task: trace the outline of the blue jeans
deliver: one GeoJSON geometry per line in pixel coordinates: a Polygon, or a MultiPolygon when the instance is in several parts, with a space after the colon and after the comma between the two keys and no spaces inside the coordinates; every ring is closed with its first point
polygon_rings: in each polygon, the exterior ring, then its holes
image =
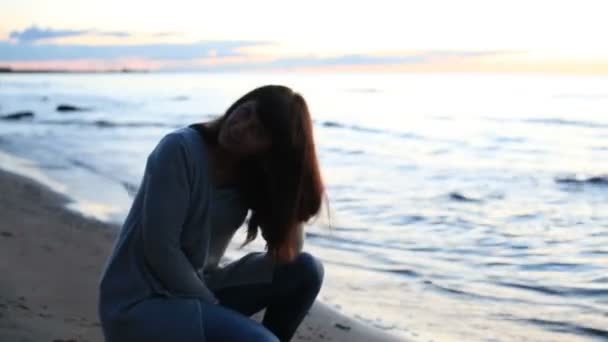
{"type": "Polygon", "coordinates": [[[285,342],[290,340],[312,305],[322,285],[324,270],[321,262],[308,253],[303,252],[292,262],[277,265],[274,271],[272,283],[234,286],[218,290],[215,294],[221,305],[215,306],[207,306],[209,315],[205,315],[204,327],[208,342],[223,341],[248,341],[273,342],[278,341],[285,342]],[[267,308],[261,325],[247,317],[265,308],[267,308]]]}

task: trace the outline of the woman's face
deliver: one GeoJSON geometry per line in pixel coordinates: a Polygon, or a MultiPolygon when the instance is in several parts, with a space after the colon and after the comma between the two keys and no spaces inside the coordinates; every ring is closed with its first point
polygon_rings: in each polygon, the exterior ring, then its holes
{"type": "Polygon", "coordinates": [[[234,154],[244,158],[253,157],[260,155],[268,151],[271,146],[271,138],[269,133],[262,124],[256,111],[256,104],[255,100],[250,100],[241,104],[230,113],[219,131],[218,142],[222,148],[234,154]]]}

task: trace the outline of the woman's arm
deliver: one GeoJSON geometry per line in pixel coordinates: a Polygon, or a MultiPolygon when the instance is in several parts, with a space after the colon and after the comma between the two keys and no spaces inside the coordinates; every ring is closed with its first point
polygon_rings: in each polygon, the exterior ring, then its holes
{"type": "Polygon", "coordinates": [[[144,196],[142,217],[144,250],[145,258],[154,273],[169,292],[178,296],[197,297],[211,303],[218,303],[217,299],[198,276],[193,266],[181,249],[180,237],[190,204],[190,181],[188,176],[187,151],[180,136],[176,134],[169,134],[162,139],[148,158],[146,168],[147,180],[144,196]]]}
{"type": "Polygon", "coordinates": [[[282,248],[277,251],[276,259],[280,262],[287,262],[291,261],[303,250],[304,238],[305,236],[304,231],[304,227],[303,223],[300,223],[290,236],[290,244],[282,248]]]}
{"type": "Polygon", "coordinates": [[[304,231],[303,224],[299,224],[297,228],[294,237],[294,243],[296,255],[300,253],[303,249],[304,239],[305,236],[304,231]]]}

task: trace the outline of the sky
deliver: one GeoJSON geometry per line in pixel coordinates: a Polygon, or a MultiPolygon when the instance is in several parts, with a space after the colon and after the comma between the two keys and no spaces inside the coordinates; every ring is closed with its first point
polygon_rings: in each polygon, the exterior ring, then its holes
{"type": "Polygon", "coordinates": [[[0,4],[0,66],[25,69],[51,69],[98,70],[119,69],[229,71],[254,70],[351,71],[391,72],[400,71],[429,72],[524,72],[608,74],[608,44],[605,36],[608,31],[608,1],[599,0],[525,0],[421,0],[417,1],[401,0],[333,0],[282,1],[272,0],[243,1],[229,0],[213,1],[191,0],[153,1],[125,0],[3,0],[0,4]]]}

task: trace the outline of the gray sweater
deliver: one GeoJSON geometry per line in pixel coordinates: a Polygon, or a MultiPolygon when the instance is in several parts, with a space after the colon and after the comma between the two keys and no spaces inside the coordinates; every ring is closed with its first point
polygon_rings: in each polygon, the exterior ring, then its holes
{"type": "MultiPolygon", "coordinates": [[[[247,283],[271,282],[274,263],[265,253],[252,253],[221,268],[218,264],[236,230],[244,221],[247,210],[235,188],[216,189],[211,182],[206,144],[197,131],[189,127],[183,127],[164,136],[148,157],[141,184],[128,215],[114,244],[113,250],[104,267],[99,284],[99,314],[106,335],[119,334],[125,329],[124,322],[133,321],[145,321],[146,317],[129,308],[147,299],[162,297],[170,299],[194,299],[209,303],[218,303],[212,291],[224,287],[247,283]]],[[[181,317],[187,322],[191,322],[201,317],[181,317]]],[[[174,315],[184,311],[175,306],[174,315]]],[[[165,312],[168,316],[172,311],[168,307],[165,312]]]]}

